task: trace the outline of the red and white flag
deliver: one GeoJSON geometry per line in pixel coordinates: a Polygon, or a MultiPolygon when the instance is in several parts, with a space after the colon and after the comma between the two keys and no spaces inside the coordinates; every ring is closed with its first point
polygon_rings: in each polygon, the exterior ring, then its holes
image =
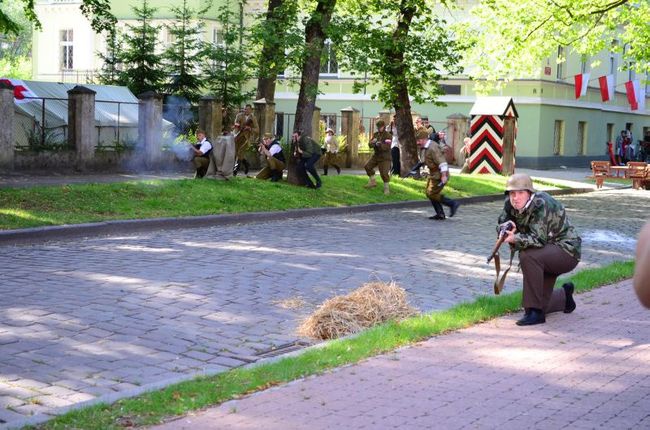
{"type": "Polygon", "coordinates": [[[30,90],[24,83],[23,81],[15,79],[5,78],[1,78],[0,81],[1,82],[13,85],[14,89],[14,98],[17,103],[25,103],[29,101],[38,96],[30,90]]]}
{"type": "Polygon", "coordinates": [[[645,110],[645,88],[640,85],[640,82],[637,78],[636,80],[632,80],[625,83],[626,92],[627,98],[632,110],[645,110]]]}
{"type": "Polygon", "coordinates": [[[609,101],[614,99],[614,75],[606,75],[598,78],[600,88],[601,98],[603,102],[609,101]]]}
{"type": "Polygon", "coordinates": [[[586,95],[590,74],[591,73],[585,73],[579,74],[574,76],[575,86],[575,96],[577,100],[582,96],[586,95]]]}

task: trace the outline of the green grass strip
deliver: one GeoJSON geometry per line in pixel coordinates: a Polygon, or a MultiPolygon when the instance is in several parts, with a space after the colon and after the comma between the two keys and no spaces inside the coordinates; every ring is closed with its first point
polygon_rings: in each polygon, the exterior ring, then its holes
{"type": "MultiPolygon", "coordinates": [[[[323,189],[315,190],[289,185],[286,181],[279,183],[239,177],[227,182],[204,179],[158,180],[94,184],[77,184],[58,186],[44,186],[25,188],[0,188],[0,230],[129,219],[196,216],[235,213],[281,211],[292,209],[324,207],[339,207],[426,199],[424,193],[426,181],[410,179],[391,178],[391,195],[385,196],[381,185],[369,191],[363,187],[367,182],[367,177],[358,175],[323,176],[323,189]]],[[[453,198],[503,193],[506,178],[499,175],[453,175],[444,193],[453,198]]],[[[535,182],[540,189],[562,188],[558,185],[535,182]]]]}
{"type": "MultiPolygon", "coordinates": [[[[215,405],[243,395],[310,375],[316,374],[370,357],[441,334],[466,327],[520,310],[521,291],[498,296],[483,296],[470,303],[462,303],[444,311],[436,311],[397,322],[391,322],[365,331],[354,337],[329,342],[322,347],[309,349],[296,356],[286,357],[274,362],[251,367],[234,369],[211,377],[198,378],[133,398],[121,400],[111,405],[102,404],[71,412],[56,418],[37,428],[42,429],[115,429],[160,423],[167,417],[183,415],[191,411],[215,405]]],[[[570,280],[575,283],[577,293],[632,277],[634,269],[634,261],[613,263],[601,268],[585,269],[568,278],[559,280],[557,284],[570,280]]]]}

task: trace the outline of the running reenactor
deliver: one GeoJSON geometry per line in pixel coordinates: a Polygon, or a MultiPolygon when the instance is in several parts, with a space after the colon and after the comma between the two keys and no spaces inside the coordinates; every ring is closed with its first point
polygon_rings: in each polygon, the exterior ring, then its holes
{"type": "Polygon", "coordinates": [[[448,206],[450,209],[449,217],[453,217],[456,213],[460,204],[458,202],[443,196],[442,191],[449,179],[449,175],[447,162],[438,145],[430,139],[427,131],[421,130],[416,135],[416,141],[418,146],[424,150],[424,164],[429,168],[429,174],[426,189],[426,195],[429,199],[436,213],[436,214],[428,218],[435,220],[444,220],[446,217],[442,205],[448,206]]]}
{"type": "Polygon", "coordinates": [[[369,180],[365,188],[374,188],[377,184],[375,177],[375,168],[378,168],[381,177],[384,184],[384,194],[390,194],[389,186],[390,178],[389,174],[392,160],[391,152],[392,134],[386,130],[385,123],[382,119],[376,122],[377,131],[373,135],[369,143],[370,148],[375,152],[364,167],[369,178],[369,180]]]}

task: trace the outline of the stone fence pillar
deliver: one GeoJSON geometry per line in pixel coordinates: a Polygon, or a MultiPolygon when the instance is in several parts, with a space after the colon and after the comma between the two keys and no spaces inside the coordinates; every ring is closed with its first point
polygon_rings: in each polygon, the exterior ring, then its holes
{"type": "Polygon", "coordinates": [[[86,168],[88,163],[93,161],[98,138],[95,123],[95,98],[96,92],[86,87],[78,85],[68,91],[68,143],[76,149],[76,168],[82,170],[86,168]]]}
{"type": "Polygon", "coordinates": [[[261,140],[265,133],[269,133],[274,134],[275,108],[275,103],[268,101],[264,98],[254,101],[254,110],[259,129],[259,139],[261,140]]]}
{"type": "Polygon", "coordinates": [[[205,130],[208,138],[211,142],[215,142],[222,135],[223,125],[223,118],[222,103],[212,96],[201,97],[199,101],[199,110],[198,112],[199,128],[205,130]]]}
{"type": "Polygon", "coordinates": [[[153,169],[159,166],[162,158],[162,108],[163,96],[152,91],[139,94],[138,132],[139,138],[139,145],[138,149],[143,152],[145,166],[149,169],[153,169]]]}
{"type": "Polygon", "coordinates": [[[384,121],[387,127],[390,123],[391,115],[390,111],[384,110],[378,112],[379,119],[384,121]]]}
{"type": "Polygon", "coordinates": [[[15,141],[14,140],[14,87],[10,83],[0,82],[0,170],[13,170],[14,166],[15,141]]]}
{"type": "Polygon", "coordinates": [[[447,139],[448,143],[452,146],[455,163],[457,165],[462,166],[466,157],[462,152],[464,138],[468,135],[469,127],[469,117],[459,113],[448,115],[447,120],[448,126],[447,139]]]}
{"type": "Polygon", "coordinates": [[[345,166],[348,168],[352,167],[352,162],[358,158],[359,133],[360,115],[360,111],[350,106],[341,110],[341,136],[345,136],[347,149],[346,152],[345,166]]]}

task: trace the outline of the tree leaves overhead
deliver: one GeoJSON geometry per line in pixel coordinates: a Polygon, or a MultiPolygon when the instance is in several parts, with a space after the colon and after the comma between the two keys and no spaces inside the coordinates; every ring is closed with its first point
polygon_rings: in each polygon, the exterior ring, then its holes
{"type": "Polygon", "coordinates": [[[205,44],[204,58],[205,63],[204,67],[205,79],[204,83],[215,97],[219,100],[227,111],[227,123],[231,123],[240,106],[252,96],[253,92],[243,86],[252,76],[252,57],[249,52],[248,44],[249,40],[247,30],[239,27],[239,17],[231,8],[230,2],[226,2],[226,4],[218,8],[217,21],[220,25],[222,39],[216,44],[209,43],[205,44]]]}
{"type": "Polygon", "coordinates": [[[114,32],[115,25],[117,24],[117,19],[112,15],[111,10],[110,0],[83,0],[80,8],[83,14],[90,20],[92,28],[99,33],[105,32],[110,33],[114,32]]]}
{"type": "Polygon", "coordinates": [[[461,23],[457,28],[464,38],[473,43],[473,48],[467,52],[468,63],[474,66],[468,71],[475,77],[492,81],[512,79],[518,77],[539,77],[541,61],[557,52],[558,46],[570,47],[577,54],[594,55],[601,51],[611,49],[624,54],[623,68],[631,68],[641,73],[650,71],[650,1],[642,0],[489,0],[482,3],[472,11],[472,18],[461,23]],[[612,45],[613,40],[618,40],[618,44],[612,45]]]}
{"type": "Polygon", "coordinates": [[[367,84],[380,84],[380,89],[375,96],[387,106],[394,106],[396,100],[394,90],[396,80],[404,80],[408,87],[410,96],[417,102],[435,102],[442,91],[438,84],[444,75],[454,75],[462,72],[459,61],[465,45],[458,41],[445,20],[437,16],[433,2],[422,0],[370,0],[363,2],[346,2],[335,22],[337,30],[331,36],[341,54],[340,63],[344,68],[354,71],[357,78],[356,89],[360,90],[367,84]],[[413,17],[407,27],[399,30],[401,20],[406,10],[411,10],[413,17]],[[398,52],[404,59],[398,62],[392,59],[398,52]]]}
{"type": "Polygon", "coordinates": [[[170,8],[176,20],[166,25],[168,32],[172,37],[172,41],[163,54],[165,72],[170,76],[165,87],[166,92],[183,97],[191,102],[195,103],[200,99],[203,82],[201,74],[202,70],[204,44],[201,39],[205,25],[201,18],[211,7],[210,1],[200,9],[194,9],[188,6],[188,0],[182,0],[182,4],[170,8]]]}

